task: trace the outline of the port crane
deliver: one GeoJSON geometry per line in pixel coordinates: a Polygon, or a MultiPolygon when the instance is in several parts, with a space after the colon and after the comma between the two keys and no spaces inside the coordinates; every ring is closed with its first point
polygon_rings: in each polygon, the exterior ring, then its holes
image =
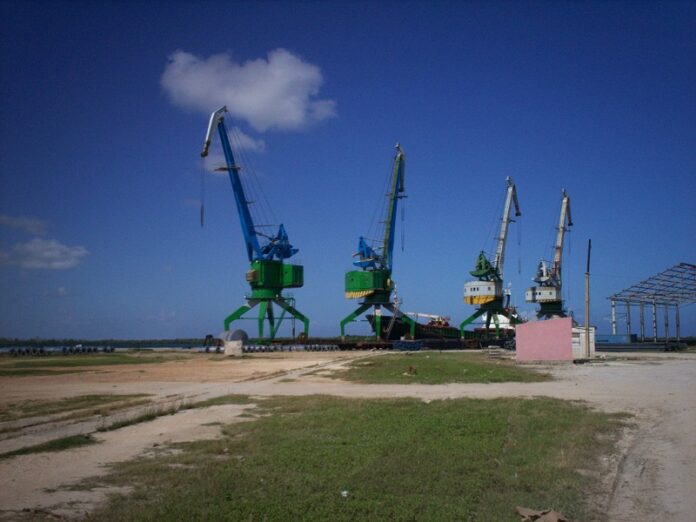
{"type": "Polygon", "coordinates": [[[540,307],[536,314],[539,319],[546,319],[554,317],[566,317],[566,312],[563,305],[561,289],[562,283],[561,273],[563,248],[565,234],[573,224],[571,214],[570,199],[567,193],[563,188],[559,223],[557,229],[553,260],[550,264],[542,259],[539,263],[536,276],[532,279],[539,285],[528,288],[525,293],[525,300],[530,303],[539,303],[540,307]]]}
{"type": "Polygon", "coordinates": [[[382,339],[382,308],[392,312],[391,323],[399,318],[408,324],[410,337],[414,339],[416,324],[414,320],[401,312],[392,300],[392,293],[395,287],[392,277],[394,240],[398,202],[405,197],[404,175],[405,171],[405,154],[397,143],[391,176],[391,181],[384,227],[384,232],[380,247],[365,237],[359,237],[358,252],[352,256],[357,259],[352,264],[360,269],[345,273],[345,297],[349,299],[363,299],[358,308],[340,322],[341,337],[345,338],[345,326],[374,306],[374,330],[377,337],[382,339]]]}
{"type": "Polygon", "coordinates": [[[275,235],[262,234],[254,223],[239,173],[242,168],[236,163],[224,121],[224,116],[227,111],[225,106],[211,114],[201,157],[207,157],[215,129],[218,132],[227,166],[217,169],[227,171],[232,186],[250,267],[246,274],[246,280],[251,288],[251,294],[246,296],[246,303],[237,309],[224,320],[224,330],[228,331],[231,323],[240,318],[251,309],[258,306],[258,338],[264,339],[264,324],[267,317],[270,328],[270,339],[274,339],[286,312],[301,321],[304,326],[303,336],[307,338],[309,329],[309,319],[294,308],[292,299],[282,295],[283,288],[302,288],[304,281],[303,265],[283,263],[299,251],[291,245],[285,227],[281,223],[275,235]],[[274,314],[273,303],[277,304],[283,311],[277,319],[274,314]]]}
{"type": "Polygon", "coordinates": [[[460,324],[460,337],[465,338],[465,327],[482,315],[486,314],[486,332],[489,328],[492,319],[496,330],[496,337],[499,337],[500,331],[498,316],[501,315],[508,318],[511,324],[519,324],[519,319],[511,310],[509,304],[509,293],[504,292],[503,285],[503,273],[505,250],[508,234],[509,225],[512,220],[510,216],[512,204],[515,208],[515,217],[521,217],[515,184],[509,175],[506,179],[507,188],[496,252],[492,263],[482,250],[477,259],[475,269],[469,273],[477,279],[465,283],[464,289],[464,300],[466,304],[478,306],[477,310],[460,324]]]}

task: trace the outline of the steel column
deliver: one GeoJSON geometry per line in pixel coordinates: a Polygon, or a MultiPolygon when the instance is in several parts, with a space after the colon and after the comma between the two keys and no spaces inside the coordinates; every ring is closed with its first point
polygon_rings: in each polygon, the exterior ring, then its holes
{"type": "Polygon", "coordinates": [[[670,335],[669,334],[669,308],[667,304],[665,304],[664,307],[664,322],[665,332],[664,330],[665,336],[665,342],[669,342],[670,335]]]}
{"type": "Polygon", "coordinates": [[[627,332],[630,337],[631,333],[631,309],[630,304],[627,300],[626,305],[626,322],[627,332]]]}
{"type": "Polygon", "coordinates": [[[611,300],[611,327],[612,335],[616,335],[617,334],[616,313],[616,304],[615,300],[611,300]]]}
{"type": "Polygon", "coordinates": [[[675,318],[676,338],[677,342],[680,342],[680,321],[679,308],[679,304],[675,304],[675,318]]]}
{"type": "Polygon", "coordinates": [[[653,301],[652,306],[652,312],[653,334],[653,342],[657,342],[658,338],[657,327],[657,306],[655,301],[653,301]]]}
{"type": "Polygon", "coordinates": [[[640,338],[641,342],[645,342],[645,333],[644,312],[644,303],[640,302],[639,306],[640,314],[640,338]]]}

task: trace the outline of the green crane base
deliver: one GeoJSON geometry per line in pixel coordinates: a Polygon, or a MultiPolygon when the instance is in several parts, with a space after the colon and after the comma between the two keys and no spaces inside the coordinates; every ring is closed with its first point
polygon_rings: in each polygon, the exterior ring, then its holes
{"type": "Polygon", "coordinates": [[[247,304],[243,305],[227,317],[224,322],[224,330],[228,331],[231,323],[240,318],[247,312],[256,306],[259,305],[258,322],[258,339],[264,339],[264,322],[267,317],[270,328],[270,340],[274,339],[286,312],[290,314],[301,321],[304,326],[303,335],[307,339],[309,331],[309,319],[293,307],[288,302],[283,296],[278,295],[270,298],[253,298],[247,299],[247,304]],[[274,316],[272,303],[275,303],[282,308],[283,312],[277,320],[274,316]]]}
{"type": "Polygon", "coordinates": [[[498,300],[489,303],[479,308],[471,315],[460,324],[460,335],[463,340],[465,336],[465,327],[472,323],[476,319],[482,315],[487,313],[486,322],[486,332],[490,326],[491,320],[493,320],[495,327],[495,335],[496,339],[500,338],[500,327],[497,316],[501,315],[509,319],[511,324],[518,324],[521,322],[502,306],[502,302],[498,300]]]}
{"type": "Polygon", "coordinates": [[[340,323],[341,338],[345,340],[345,326],[367,311],[371,307],[375,307],[374,322],[374,329],[376,337],[381,339],[381,322],[382,318],[381,313],[376,312],[382,308],[385,308],[393,314],[393,319],[399,317],[406,321],[409,325],[409,331],[411,339],[415,338],[415,334],[416,322],[411,318],[397,310],[395,306],[391,303],[363,302],[356,310],[344,318],[340,323]]]}

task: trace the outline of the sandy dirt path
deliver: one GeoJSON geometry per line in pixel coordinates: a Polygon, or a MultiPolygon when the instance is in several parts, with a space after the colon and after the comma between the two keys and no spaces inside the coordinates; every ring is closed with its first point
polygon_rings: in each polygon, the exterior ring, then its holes
{"type": "MultiPolygon", "coordinates": [[[[607,485],[607,495],[602,500],[612,521],[657,520],[693,521],[696,510],[696,354],[661,354],[638,360],[611,360],[585,365],[552,366],[545,368],[556,376],[556,381],[537,383],[418,385],[365,385],[342,382],[317,375],[316,369],[338,367],[349,358],[370,356],[364,353],[346,354],[303,354],[303,360],[291,358],[289,364],[257,360],[242,370],[246,361],[203,361],[194,374],[205,375],[205,382],[195,382],[175,363],[164,369],[148,368],[148,380],[129,370],[119,375],[94,373],[90,378],[92,382],[75,382],[75,376],[55,376],[53,391],[66,396],[83,393],[100,393],[111,389],[113,393],[152,393],[161,398],[197,397],[201,398],[229,394],[242,394],[255,396],[324,394],[347,397],[413,397],[425,400],[466,397],[481,398],[546,396],[572,400],[584,400],[600,409],[611,412],[626,411],[635,415],[635,428],[627,431],[618,460],[618,472],[607,485]]],[[[110,438],[99,445],[55,454],[29,455],[23,465],[17,465],[19,458],[0,461],[0,478],[8,485],[0,497],[0,508],[7,509],[4,502],[14,499],[13,508],[43,506],[49,507],[42,489],[56,486],[42,471],[49,468],[60,469],[64,459],[74,462],[76,454],[88,464],[79,475],[64,477],[64,484],[102,473],[106,464],[134,456],[148,448],[142,445],[126,456],[109,451],[110,446],[117,447],[132,436],[125,431],[120,430],[108,434],[110,438]],[[14,484],[23,486],[25,490],[20,496],[14,484]]],[[[220,416],[212,409],[196,410],[198,426],[214,421],[220,416]]],[[[35,389],[36,384],[28,381],[22,389],[14,391],[16,399],[35,389]]],[[[161,430],[162,436],[174,436],[178,423],[161,430]]],[[[100,498],[80,499],[87,506],[103,498],[103,491],[100,498]]],[[[187,436],[200,439],[197,429],[191,428],[187,436]]],[[[157,425],[159,420],[142,425],[142,430],[157,425]]],[[[176,419],[187,411],[161,419],[176,419]]],[[[49,501],[65,502],[66,497],[57,497],[49,501]]],[[[235,417],[231,413],[225,422],[235,417]]]]}
{"type": "Polygon", "coordinates": [[[148,422],[125,427],[113,432],[98,433],[93,436],[100,443],[63,452],[29,454],[0,462],[0,474],[3,478],[3,485],[0,489],[0,520],[14,520],[27,513],[22,511],[27,508],[40,513],[50,513],[63,517],[80,517],[105,499],[107,494],[115,492],[113,488],[98,488],[82,491],[62,488],[105,473],[107,465],[142,457],[155,448],[182,441],[211,439],[219,436],[220,426],[209,425],[211,422],[228,423],[249,420],[238,416],[254,405],[235,405],[229,404],[200,409],[185,410],[174,415],[160,417],[148,422]]]}

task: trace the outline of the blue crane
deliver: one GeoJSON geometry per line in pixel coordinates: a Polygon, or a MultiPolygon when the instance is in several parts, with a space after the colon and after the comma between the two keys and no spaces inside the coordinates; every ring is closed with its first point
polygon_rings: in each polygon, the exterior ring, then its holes
{"type": "Polygon", "coordinates": [[[232,187],[248,256],[251,266],[246,275],[246,281],[250,284],[252,292],[246,299],[247,303],[228,316],[223,323],[226,332],[232,322],[242,317],[246,312],[259,305],[258,325],[259,339],[264,337],[264,323],[267,316],[270,327],[270,339],[274,338],[286,312],[304,323],[304,337],[308,335],[309,319],[294,308],[291,304],[292,299],[282,295],[283,288],[297,288],[303,286],[304,276],[303,266],[283,263],[299,251],[291,245],[283,224],[279,225],[277,233],[271,236],[260,234],[254,224],[239,173],[241,167],[236,163],[224,121],[224,115],[227,111],[225,106],[211,114],[201,157],[207,156],[215,129],[217,129],[227,165],[218,170],[227,170],[232,187]],[[280,317],[275,319],[272,303],[278,304],[283,311],[280,317]],[[259,236],[265,237],[263,242],[259,241],[259,236]]]}

